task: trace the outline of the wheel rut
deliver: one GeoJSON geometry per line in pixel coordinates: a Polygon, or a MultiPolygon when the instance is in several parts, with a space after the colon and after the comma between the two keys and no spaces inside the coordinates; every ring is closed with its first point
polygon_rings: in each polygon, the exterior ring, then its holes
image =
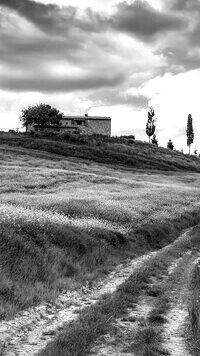
{"type": "MultiPolygon", "coordinates": [[[[189,296],[188,286],[189,282],[190,274],[194,266],[199,260],[200,253],[196,251],[187,250],[179,257],[174,258],[170,263],[165,273],[161,276],[158,274],[151,277],[150,289],[140,296],[137,303],[132,309],[128,309],[125,316],[114,321],[108,334],[96,341],[91,350],[90,355],[93,356],[119,355],[134,356],[158,355],[185,356],[192,356],[187,347],[187,336],[188,311],[187,304],[189,296]],[[160,341],[157,345],[148,346],[142,345],[142,340],[144,329],[146,330],[152,328],[154,331],[159,333],[160,341]],[[152,295],[149,291],[158,289],[158,285],[163,291],[163,295],[152,295]],[[164,308],[159,305],[164,301],[166,306],[159,315],[160,319],[156,320],[155,316],[159,309],[164,308]],[[142,336],[139,349],[136,340],[142,336]]],[[[168,250],[169,246],[164,249],[168,250]]]]}
{"type": "MultiPolygon", "coordinates": [[[[186,347],[184,339],[184,325],[187,315],[187,282],[192,266],[200,258],[197,252],[184,247],[182,253],[175,254],[168,262],[167,268],[162,275],[159,270],[151,276],[151,280],[138,298],[134,305],[129,306],[124,314],[111,323],[111,328],[108,334],[103,336],[94,343],[88,354],[95,356],[106,355],[111,355],[115,356],[120,355],[145,356],[145,346],[140,354],[134,343],[135,338],[140,337],[140,332],[142,333],[150,327],[159,330],[162,342],[156,350],[155,355],[191,356],[186,347]],[[169,305],[164,313],[165,319],[162,325],[150,321],[150,318],[156,309],[161,297],[160,292],[156,294],[154,289],[162,290],[169,301],[169,305]]],[[[169,256],[170,252],[179,245],[181,246],[181,241],[189,239],[190,230],[188,230],[173,243],[167,246],[161,250],[144,255],[129,262],[125,265],[119,265],[107,278],[100,282],[92,289],[85,287],[78,291],[74,292],[63,292],[54,303],[47,303],[34,308],[31,308],[18,314],[13,320],[0,322],[0,351],[2,356],[28,356],[37,355],[40,351],[46,347],[48,343],[55,339],[67,324],[78,319],[79,313],[85,308],[98,302],[102,295],[109,293],[114,293],[118,287],[128,279],[132,273],[144,265],[149,260],[156,261],[157,257],[162,256],[169,256]]]]}
{"type": "Polygon", "coordinates": [[[110,273],[106,279],[100,282],[92,289],[85,287],[76,292],[68,292],[62,293],[54,303],[46,303],[37,307],[19,313],[13,320],[7,321],[2,321],[0,324],[0,336],[1,354],[4,356],[21,356],[34,355],[42,349],[61,332],[64,326],[68,323],[77,319],[80,311],[87,307],[96,303],[103,294],[113,293],[119,285],[123,283],[132,273],[154,255],[155,251],[145,255],[144,255],[129,262],[124,265],[119,265],[115,270],[110,273]]]}

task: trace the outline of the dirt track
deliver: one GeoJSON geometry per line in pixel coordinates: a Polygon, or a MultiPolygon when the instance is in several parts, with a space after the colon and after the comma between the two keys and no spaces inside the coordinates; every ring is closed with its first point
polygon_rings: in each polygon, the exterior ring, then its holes
{"type": "MultiPolygon", "coordinates": [[[[189,356],[193,355],[187,347],[187,341],[188,337],[187,333],[188,329],[187,325],[188,321],[188,310],[187,305],[189,296],[188,285],[191,272],[194,267],[199,261],[200,253],[195,250],[190,252],[189,250],[184,252],[182,256],[173,260],[169,266],[166,274],[152,277],[152,282],[149,286],[150,290],[158,286],[164,289],[165,292],[164,297],[168,299],[169,305],[164,316],[164,324],[156,324],[155,320],[151,323],[149,320],[150,312],[152,316],[156,311],[160,296],[149,296],[147,291],[145,291],[133,308],[128,308],[125,315],[114,322],[108,334],[96,341],[90,353],[93,356],[115,356],[120,355],[133,356],[154,355],[189,356]],[[161,330],[161,336],[162,344],[159,350],[152,348],[152,352],[148,353],[141,341],[140,350],[130,346],[134,344],[134,339],[141,335],[145,327],[152,327],[157,328],[161,330]]],[[[187,233],[189,237],[190,230],[187,233]]]]}
{"type": "Polygon", "coordinates": [[[140,257],[131,261],[125,265],[119,265],[106,279],[102,281],[91,290],[84,288],[77,292],[68,292],[61,294],[55,303],[44,304],[21,313],[14,319],[10,321],[3,321],[0,325],[0,340],[3,344],[2,351],[2,355],[8,356],[15,355],[25,356],[26,355],[33,355],[46,346],[48,342],[52,340],[62,329],[63,324],[71,321],[77,319],[80,310],[89,305],[96,303],[100,296],[106,293],[113,293],[120,284],[121,284],[130,276],[134,269],[139,267],[148,259],[156,253],[154,252],[140,257]]]}
{"type": "MultiPolygon", "coordinates": [[[[0,338],[2,346],[0,354],[3,356],[16,356],[35,355],[51,341],[55,338],[67,323],[78,318],[79,311],[88,306],[96,303],[101,296],[106,293],[113,293],[119,285],[123,283],[132,273],[136,269],[140,267],[149,259],[155,259],[158,254],[173,248],[173,244],[159,251],[148,254],[129,262],[127,265],[120,265],[103,281],[102,281],[91,290],[85,288],[80,291],[64,293],[57,299],[56,303],[42,305],[23,312],[10,321],[4,321],[0,323],[0,338]]],[[[151,289],[154,285],[168,285],[169,289],[168,296],[171,305],[166,313],[166,322],[162,328],[163,349],[169,351],[168,355],[179,356],[179,355],[190,356],[184,340],[184,324],[187,314],[187,282],[191,269],[199,258],[199,253],[195,250],[193,251],[187,250],[179,258],[175,258],[171,261],[166,274],[160,277],[156,276],[152,277],[151,289]]],[[[96,342],[91,351],[90,355],[111,355],[115,356],[120,355],[136,355],[133,351],[129,353],[130,338],[133,338],[135,333],[142,328],[147,321],[149,314],[156,306],[157,297],[148,295],[144,293],[140,297],[137,304],[133,308],[129,308],[125,316],[115,321],[113,326],[115,331],[106,335],[96,342]]],[[[190,229],[178,239],[189,238],[190,229]]]]}

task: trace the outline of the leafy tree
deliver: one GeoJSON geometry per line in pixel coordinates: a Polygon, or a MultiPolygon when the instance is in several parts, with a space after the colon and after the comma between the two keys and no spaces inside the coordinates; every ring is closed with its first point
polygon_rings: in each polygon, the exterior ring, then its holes
{"type": "Polygon", "coordinates": [[[151,109],[148,112],[148,119],[146,125],[146,133],[149,137],[149,145],[150,143],[150,137],[154,134],[155,130],[155,113],[153,108],[149,108],[151,109]]]}
{"type": "Polygon", "coordinates": [[[190,147],[193,142],[194,138],[193,124],[192,120],[193,121],[191,114],[188,115],[187,128],[187,132],[186,130],[187,138],[187,146],[189,146],[189,155],[190,153],[190,147]]]}
{"type": "Polygon", "coordinates": [[[174,145],[171,140],[170,138],[167,144],[167,148],[171,149],[172,151],[174,149],[174,145]]]}
{"type": "Polygon", "coordinates": [[[63,114],[59,112],[56,108],[52,108],[50,105],[41,103],[33,106],[29,106],[28,108],[22,110],[20,118],[20,121],[22,121],[22,125],[27,129],[28,125],[36,124],[42,127],[47,125],[52,126],[60,126],[61,124],[60,120],[63,119],[63,114]]]}
{"type": "Polygon", "coordinates": [[[155,134],[153,134],[153,138],[151,139],[151,143],[154,144],[158,146],[158,142],[157,138],[155,134]]]}

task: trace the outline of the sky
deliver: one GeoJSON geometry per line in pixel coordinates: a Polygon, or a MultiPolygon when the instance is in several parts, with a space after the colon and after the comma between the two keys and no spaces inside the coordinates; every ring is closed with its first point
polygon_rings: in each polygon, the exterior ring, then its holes
{"type": "Polygon", "coordinates": [[[86,0],[0,0],[0,129],[16,128],[21,126],[19,119],[22,109],[42,102],[52,105],[67,115],[85,115],[103,115],[112,117],[112,135],[135,135],[136,139],[148,141],[145,131],[148,108],[153,106],[157,118],[156,131],[159,145],[166,147],[169,137],[178,149],[183,149],[187,153],[186,136],[187,116],[192,114],[195,137],[192,152],[196,149],[200,152],[199,88],[200,78],[200,0],[86,0]]]}

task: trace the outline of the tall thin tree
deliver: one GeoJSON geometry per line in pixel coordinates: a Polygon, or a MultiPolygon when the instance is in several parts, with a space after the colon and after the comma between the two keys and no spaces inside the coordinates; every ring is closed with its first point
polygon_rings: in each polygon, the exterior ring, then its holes
{"type": "Polygon", "coordinates": [[[190,153],[190,147],[193,142],[194,138],[193,124],[193,120],[191,114],[188,115],[187,128],[186,132],[187,136],[187,146],[189,146],[189,155],[190,153]]]}
{"type": "Polygon", "coordinates": [[[148,119],[146,125],[146,134],[148,135],[149,139],[149,145],[150,143],[150,137],[154,134],[155,130],[155,113],[153,108],[150,108],[149,112],[148,110],[148,119]]]}

